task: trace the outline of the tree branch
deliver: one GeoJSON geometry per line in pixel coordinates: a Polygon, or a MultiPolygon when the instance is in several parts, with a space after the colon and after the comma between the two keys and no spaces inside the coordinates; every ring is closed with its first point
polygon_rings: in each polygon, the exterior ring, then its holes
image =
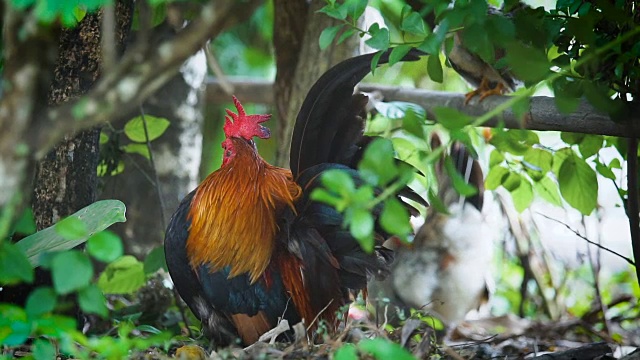
{"type": "MultiPolygon", "coordinates": [[[[501,118],[494,118],[483,125],[489,127],[497,127],[502,120],[506,128],[548,131],[562,131],[628,137],[640,137],[640,121],[630,121],[626,124],[613,122],[607,115],[596,110],[585,101],[581,102],[576,110],[570,114],[562,114],[557,111],[552,97],[538,96],[531,98],[530,110],[526,115],[524,121],[520,121],[510,109],[502,114],[501,118]]],[[[428,118],[435,118],[432,109],[441,106],[451,107],[463,113],[473,116],[480,116],[510,98],[506,96],[492,96],[487,98],[479,104],[475,100],[465,106],[463,94],[368,84],[360,84],[359,90],[365,92],[378,92],[383,95],[385,101],[405,101],[415,103],[426,109],[428,118]]],[[[272,104],[272,83],[267,81],[245,78],[227,78],[235,90],[235,94],[248,102],[272,104]]],[[[207,101],[218,103],[230,101],[222,91],[218,82],[210,77],[207,81],[207,101]]]]}
{"type": "Polygon", "coordinates": [[[229,1],[211,1],[203,6],[198,16],[172,39],[162,42],[159,46],[151,48],[146,54],[135,51],[145,47],[145,44],[134,44],[121,61],[111,72],[106,74],[86,96],[49,110],[44,119],[38,119],[41,124],[55,124],[55,126],[39,126],[32,136],[30,143],[35,147],[35,157],[40,158],[66,134],[74,133],[107,121],[113,121],[123,114],[130,113],[145,99],[161,87],[176,73],[183,62],[203,46],[206,41],[234,23],[234,19],[242,13],[241,8],[248,6],[244,3],[229,1]]]}

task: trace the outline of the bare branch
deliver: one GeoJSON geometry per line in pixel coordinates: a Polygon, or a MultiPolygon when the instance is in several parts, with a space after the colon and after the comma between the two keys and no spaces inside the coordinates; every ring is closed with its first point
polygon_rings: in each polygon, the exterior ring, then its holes
{"type": "MultiPolygon", "coordinates": [[[[500,119],[495,118],[483,125],[489,127],[495,127],[503,120],[506,128],[551,131],[563,131],[607,135],[625,137],[640,137],[640,121],[630,121],[626,124],[613,122],[607,115],[596,110],[585,101],[581,102],[576,111],[570,114],[562,114],[557,111],[552,97],[536,96],[531,99],[530,111],[526,115],[524,122],[520,121],[511,110],[503,113],[500,119]]],[[[447,106],[472,116],[480,116],[510,98],[506,96],[492,96],[487,98],[479,104],[475,100],[464,106],[464,94],[367,84],[361,84],[358,89],[364,92],[378,92],[384,97],[385,101],[405,101],[415,103],[426,109],[429,118],[434,118],[433,107],[447,106]]],[[[273,84],[262,80],[243,78],[228,78],[227,80],[234,86],[235,94],[242,97],[244,101],[268,104],[272,104],[273,100],[271,96],[273,84]]],[[[207,101],[217,102],[230,101],[222,93],[219,82],[210,77],[207,81],[207,101]]]]}
{"type": "Polygon", "coordinates": [[[630,264],[636,266],[635,262],[631,259],[615,251],[610,249],[590,240],[568,225],[556,219],[550,217],[546,215],[539,212],[535,212],[539,215],[565,226],[569,230],[582,239],[590,244],[621,258],[630,264]]]}

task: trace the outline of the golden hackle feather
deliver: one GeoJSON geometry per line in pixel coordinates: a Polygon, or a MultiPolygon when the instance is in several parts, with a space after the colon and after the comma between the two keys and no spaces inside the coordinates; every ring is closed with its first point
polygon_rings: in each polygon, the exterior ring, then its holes
{"type": "Polygon", "coordinates": [[[252,284],[260,278],[271,260],[274,247],[278,216],[285,207],[294,207],[293,202],[301,195],[301,189],[293,180],[289,170],[273,166],[265,162],[257,153],[253,145],[243,139],[231,138],[237,154],[230,162],[211,174],[200,184],[192,201],[189,214],[190,226],[187,242],[187,251],[191,266],[195,269],[201,265],[209,265],[213,272],[227,266],[231,266],[230,278],[248,272],[252,284]]]}

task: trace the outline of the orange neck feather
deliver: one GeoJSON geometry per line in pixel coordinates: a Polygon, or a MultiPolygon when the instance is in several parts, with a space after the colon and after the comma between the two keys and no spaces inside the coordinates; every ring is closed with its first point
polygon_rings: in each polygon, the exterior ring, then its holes
{"type": "Polygon", "coordinates": [[[211,174],[200,184],[192,201],[189,213],[191,224],[187,241],[187,251],[192,268],[207,264],[214,270],[227,266],[231,266],[230,278],[248,272],[252,283],[260,278],[271,260],[277,231],[277,218],[285,207],[294,207],[293,203],[301,195],[301,189],[293,180],[290,170],[273,166],[265,162],[257,153],[251,144],[242,139],[232,138],[236,154],[230,162],[211,174]]]}

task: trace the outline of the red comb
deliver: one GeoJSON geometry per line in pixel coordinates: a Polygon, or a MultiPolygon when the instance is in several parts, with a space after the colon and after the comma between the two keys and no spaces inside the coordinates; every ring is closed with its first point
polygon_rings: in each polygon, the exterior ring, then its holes
{"type": "Polygon", "coordinates": [[[270,130],[264,126],[259,124],[270,119],[271,115],[247,115],[243,107],[237,98],[233,95],[233,101],[238,113],[237,115],[228,109],[226,109],[228,116],[225,117],[226,120],[223,128],[227,138],[236,137],[250,140],[255,136],[264,139],[270,138],[270,130]]]}

